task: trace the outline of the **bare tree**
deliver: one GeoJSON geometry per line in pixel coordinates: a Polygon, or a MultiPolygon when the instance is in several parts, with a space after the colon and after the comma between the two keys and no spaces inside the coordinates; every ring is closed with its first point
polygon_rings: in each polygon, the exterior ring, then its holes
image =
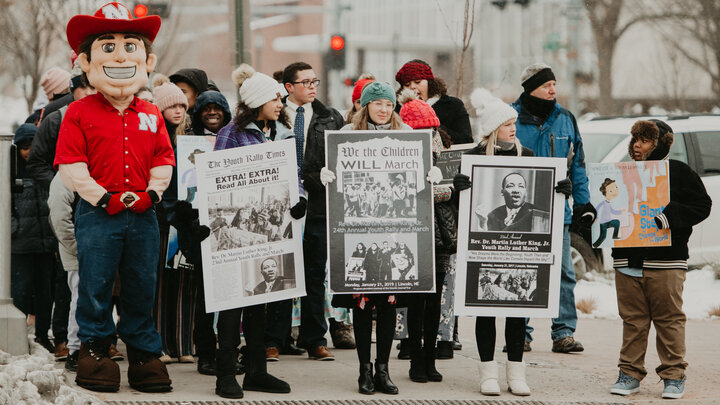
{"type": "Polygon", "coordinates": [[[620,17],[624,7],[624,0],[586,0],[585,3],[596,45],[598,61],[598,80],[599,92],[598,109],[600,114],[607,115],[615,112],[612,91],[612,66],[616,44],[620,38],[631,26],[648,17],[643,15],[631,17],[621,24],[620,17]]]}
{"type": "Polygon", "coordinates": [[[63,6],[63,2],[59,0],[26,0],[20,1],[0,0],[0,8],[4,11],[0,12],[0,50],[2,50],[5,68],[17,79],[21,79],[23,93],[29,113],[38,92],[40,79],[49,57],[52,53],[51,45],[60,35],[64,36],[63,6]]]}
{"type": "Polygon", "coordinates": [[[654,24],[657,29],[666,41],[672,45],[686,60],[697,66],[709,75],[711,79],[712,87],[716,102],[720,102],[720,0],[675,0],[662,2],[660,5],[676,10],[676,14],[665,24],[654,24]]]}
{"type": "MultiPolygon", "coordinates": [[[[462,31],[462,38],[460,43],[455,46],[455,81],[456,97],[461,98],[462,94],[464,77],[464,65],[466,54],[470,47],[472,37],[474,32],[475,12],[475,0],[465,0],[464,9],[462,31]]],[[[442,5],[436,0],[438,8],[443,17],[446,26],[450,34],[451,38],[455,39],[454,32],[450,27],[445,16],[442,5]]]]}

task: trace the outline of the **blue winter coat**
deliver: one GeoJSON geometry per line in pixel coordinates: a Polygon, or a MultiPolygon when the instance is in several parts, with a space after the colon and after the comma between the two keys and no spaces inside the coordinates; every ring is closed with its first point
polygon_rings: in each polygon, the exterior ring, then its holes
{"type": "MultiPolygon", "coordinates": [[[[528,112],[522,104],[519,97],[511,106],[518,111],[518,117],[516,125],[516,135],[522,145],[530,149],[539,157],[555,157],[568,158],[568,176],[572,182],[574,207],[583,206],[589,202],[588,180],[586,171],[584,151],[582,141],[575,118],[571,112],[557,103],[553,111],[545,122],[541,123],[539,119],[528,112]]],[[[572,218],[572,210],[566,199],[564,223],[570,225],[572,218]]]]}

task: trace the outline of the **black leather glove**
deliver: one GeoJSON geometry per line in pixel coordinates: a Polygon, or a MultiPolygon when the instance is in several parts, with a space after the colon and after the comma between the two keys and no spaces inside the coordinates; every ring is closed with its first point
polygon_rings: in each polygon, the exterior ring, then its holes
{"type": "Polygon", "coordinates": [[[573,208],[573,220],[578,223],[581,227],[589,228],[595,220],[597,213],[595,207],[591,203],[587,203],[584,205],[575,205],[573,208]]]}
{"type": "Polygon", "coordinates": [[[462,191],[467,189],[471,187],[472,184],[470,180],[469,176],[466,175],[461,173],[458,173],[454,176],[453,181],[453,186],[456,191],[462,191]]]}
{"type": "Polygon", "coordinates": [[[294,205],[294,206],[290,208],[290,215],[295,219],[299,219],[305,216],[306,211],[307,207],[307,201],[304,197],[300,197],[299,202],[294,205]]]}
{"type": "Polygon", "coordinates": [[[556,192],[564,194],[566,199],[572,194],[572,183],[570,179],[568,177],[557,182],[557,184],[554,189],[556,192]]]}
{"type": "Polygon", "coordinates": [[[192,208],[192,205],[188,202],[183,200],[176,203],[174,208],[175,210],[175,215],[178,223],[187,223],[197,219],[198,217],[198,211],[192,208]]]}
{"type": "Polygon", "coordinates": [[[211,231],[209,227],[205,225],[199,225],[199,219],[196,219],[191,222],[189,229],[195,236],[199,242],[203,241],[209,236],[211,231]]]}

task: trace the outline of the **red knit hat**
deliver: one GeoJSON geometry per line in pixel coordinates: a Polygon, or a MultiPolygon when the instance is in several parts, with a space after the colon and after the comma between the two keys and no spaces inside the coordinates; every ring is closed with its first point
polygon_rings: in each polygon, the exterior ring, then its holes
{"type": "Polygon", "coordinates": [[[352,103],[361,98],[362,91],[365,85],[368,83],[375,81],[375,79],[359,79],[354,85],[354,86],[352,94],[352,100],[351,98],[352,103]]]}
{"type": "Polygon", "coordinates": [[[399,114],[403,122],[414,129],[434,128],[440,126],[440,122],[433,108],[425,102],[418,99],[414,99],[403,104],[399,114]]]}
{"type": "Polygon", "coordinates": [[[408,62],[400,68],[395,77],[396,81],[402,86],[411,81],[415,80],[430,79],[434,79],[434,77],[431,69],[428,65],[416,62],[408,62]]]}
{"type": "Polygon", "coordinates": [[[106,33],[138,33],[144,35],[151,42],[153,42],[160,28],[161,22],[161,17],[154,15],[138,18],[133,18],[132,14],[128,8],[120,3],[112,2],[103,6],[92,15],[77,15],[71,18],[67,25],[66,32],[69,44],[76,53],[80,45],[86,38],[92,35],[106,33]]]}

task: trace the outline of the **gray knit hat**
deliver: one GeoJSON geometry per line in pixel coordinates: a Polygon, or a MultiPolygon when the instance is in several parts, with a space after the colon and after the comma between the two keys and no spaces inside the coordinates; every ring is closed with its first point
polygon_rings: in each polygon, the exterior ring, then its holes
{"type": "Polygon", "coordinates": [[[551,80],[555,80],[555,77],[550,66],[541,62],[537,62],[528,66],[522,71],[520,80],[526,93],[530,93],[544,83],[551,80]]]}

